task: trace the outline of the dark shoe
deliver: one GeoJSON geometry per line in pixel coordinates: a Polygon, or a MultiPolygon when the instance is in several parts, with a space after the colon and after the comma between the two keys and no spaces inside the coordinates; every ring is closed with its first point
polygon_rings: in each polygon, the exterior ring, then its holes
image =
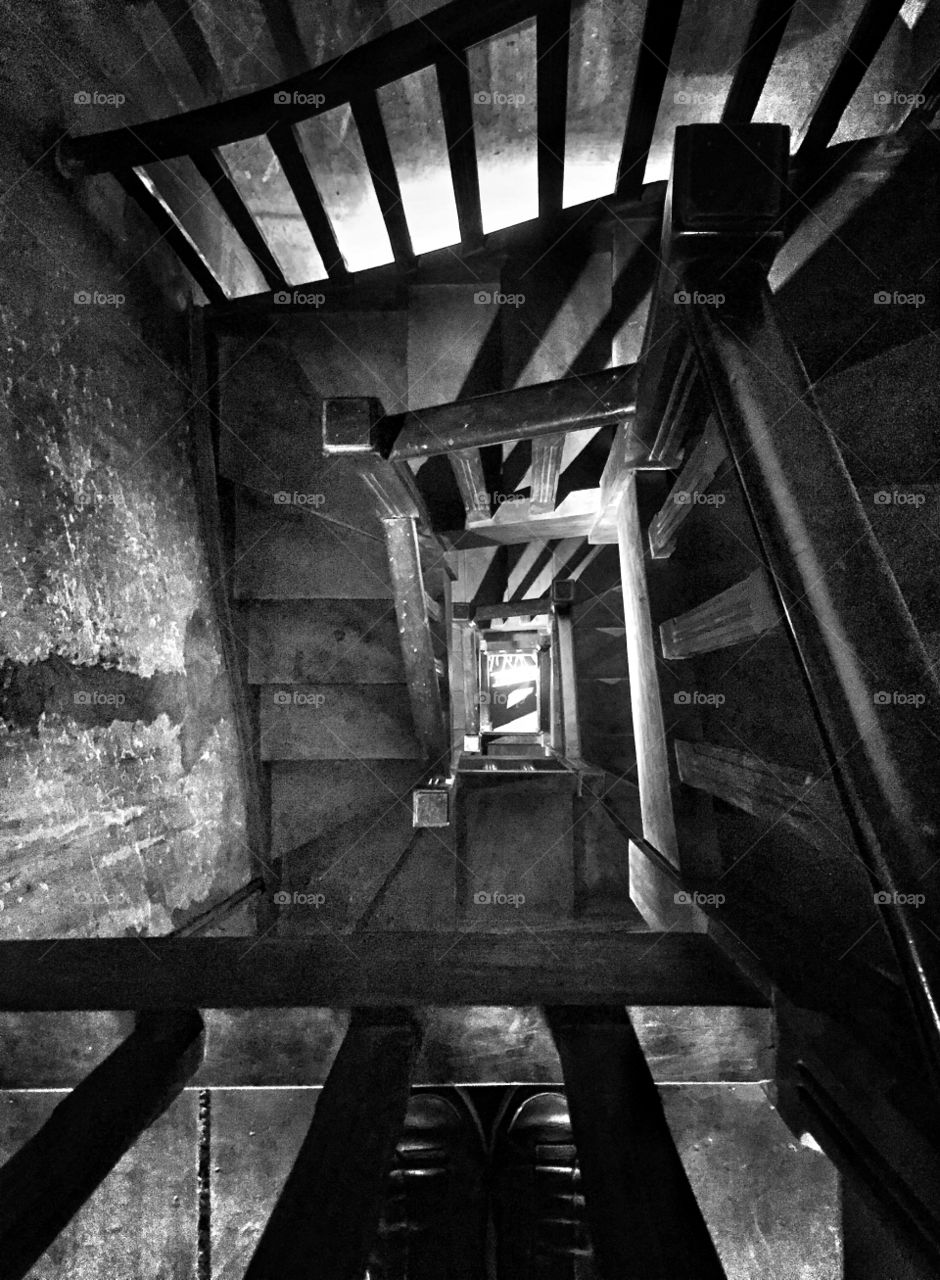
{"type": "Polygon", "coordinates": [[[496,1125],[493,1147],[493,1210],[496,1239],[498,1280],[596,1280],[585,1216],[580,1174],[566,1100],[560,1091],[513,1090],[496,1125]]]}
{"type": "Polygon", "coordinates": [[[378,1235],[365,1280],[485,1280],[484,1259],[487,1210],[484,1135],[472,1106],[456,1089],[414,1092],[409,1103],[403,1133],[389,1177],[378,1235]]]}

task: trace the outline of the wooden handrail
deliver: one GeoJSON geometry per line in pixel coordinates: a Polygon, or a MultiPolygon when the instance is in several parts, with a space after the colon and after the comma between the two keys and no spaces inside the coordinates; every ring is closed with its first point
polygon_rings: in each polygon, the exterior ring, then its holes
{"type": "MultiPolygon", "coordinates": [[[[777,320],[765,276],[772,256],[765,236],[786,200],[786,150],[759,133],[778,126],[749,126],[719,139],[710,125],[677,130],[677,157],[671,195],[672,225],[665,229],[666,262],[689,301],[680,308],[741,484],[790,635],[857,847],[880,893],[873,895],[895,949],[936,1087],[940,1091],[940,973],[932,944],[916,933],[905,901],[940,864],[940,786],[932,750],[940,737],[940,686],[892,571],[866,517],[834,436],[821,416],[799,357],[777,320]],[[728,208],[702,207],[702,191],[723,192],[741,180],[742,157],[760,146],[780,152],[748,221],[742,217],[742,188],[728,208]],[[916,715],[905,698],[918,694],[916,715]],[[715,177],[724,165],[729,185],[715,177]]],[[[940,933],[940,904],[928,895],[919,912],[935,939],[940,933]]]]}

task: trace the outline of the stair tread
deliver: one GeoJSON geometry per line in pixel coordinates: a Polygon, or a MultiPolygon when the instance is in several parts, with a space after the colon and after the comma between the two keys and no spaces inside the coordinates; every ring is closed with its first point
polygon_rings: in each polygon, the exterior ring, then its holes
{"type": "Polygon", "coordinates": [[[320,684],[259,686],[259,723],[262,760],[366,759],[419,759],[422,753],[415,737],[408,688],[406,684],[320,684]]]}
{"type": "Polygon", "coordinates": [[[318,839],[339,858],[346,852],[340,831],[350,820],[359,817],[371,824],[384,822],[390,814],[404,813],[411,820],[411,790],[426,778],[423,764],[401,759],[362,759],[350,760],[278,761],[271,764],[272,849],[275,854],[281,854],[310,840],[318,839]]]}
{"type": "Polygon", "coordinates": [[[325,599],[312,601],[259,602],[250,607],[248,629],[248,679],[251,684],[288,683],[402,683],[405,677],[395,611],[389,600],[325,599]]]}
{"type": "Polygon", "coordinates": [[[295,599],[391,599],[385,541],[315,516],[275,514],[276,507],[265,508],[242,497],[236,504],[236,551],[232,577],[236,599],[290,600],[295,599]]]}

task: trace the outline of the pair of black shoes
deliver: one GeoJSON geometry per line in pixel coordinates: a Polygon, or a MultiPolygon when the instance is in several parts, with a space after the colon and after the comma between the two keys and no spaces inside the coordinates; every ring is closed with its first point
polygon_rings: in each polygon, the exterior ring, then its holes
{"type": "Polygon", "coordinates": [[[485,1280],[495,1274],[498,1280],[595,1280],[576,1155],[566,1101],[562,1093],[538,1087],[509,1089],[500,1104],[489,1143],[477,1112],[465,1091],[456,1088],[415,1091],[410,1101],[403,1132],[389,1176],[379,1231],[366,1280],[485,1280]]]}

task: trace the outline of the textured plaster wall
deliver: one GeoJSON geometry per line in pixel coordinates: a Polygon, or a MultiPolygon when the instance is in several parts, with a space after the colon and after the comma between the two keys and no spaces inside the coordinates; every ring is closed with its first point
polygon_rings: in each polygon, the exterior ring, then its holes
{"type": "MultiPolygon", "coordinates": [[[[165,932],[248,878],[243,810],[228,693],[209,604],[207,568],[200,542],[187,432],[187,355],[183,279],[165,249],[108,178],[67,186],[54,167],[50,146],[65,127],[103,127],[124,122],[111,110],[76,106],[74,93],[114,88],[94,56],[130,63],[134,51],[96,37],[105,10],[84,26],[80,7],[38,5],[26,14],[10,15],[0,73],[0,106],[9,121],[0,138],[0,764],[0,937],[165,932]]],[[[159,114],[141,98],[134,113],[159,114]]]]}

